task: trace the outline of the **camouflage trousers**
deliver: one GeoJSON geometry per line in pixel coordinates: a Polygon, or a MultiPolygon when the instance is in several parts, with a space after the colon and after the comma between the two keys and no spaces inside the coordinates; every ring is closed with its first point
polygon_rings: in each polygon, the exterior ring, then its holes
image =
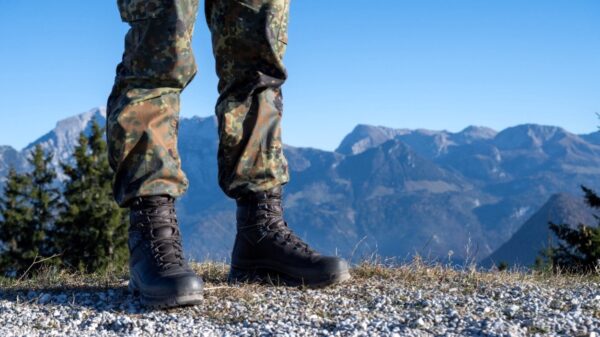
{"type": "MultiPolygon", "coordinates": [[[[125,38],[125,49],[107,105],[107,135],[110,163],[115,172],[114,197],[121,206],[126,206],[131,199],[140,196],[166,194],[176,197],[182,195],[188,187],[188,181],[182,169],[177,147],[180,94],[196,74],[196,65],[191,46],[191,41],[198,9],[198,0],[117,0],[122,20],[129,24],[130,28],[125,38]]],[[[282,113],[282,100],[281,87],[288,75],[282,61],[286,47],[289,0],[205,0],[205,15],[211,34],[217,74],[219,78],[218,90],[219,94],[215,110],[218,121],[219,146],[218,151],[219,185],[228,196],[234,198],[253,191],[262,191],[285,183],[289,180],[287,163],[282,151],[280,124],[282,113]]]]}

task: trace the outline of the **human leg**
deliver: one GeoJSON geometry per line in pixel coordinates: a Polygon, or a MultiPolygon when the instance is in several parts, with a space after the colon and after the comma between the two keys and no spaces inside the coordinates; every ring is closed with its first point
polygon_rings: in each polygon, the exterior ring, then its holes
{"type": "Polygon", "coordinates": [[[347,263],[338,257],[322,256],[306,244],[289,228],[283,218],[282,193],[281,186],[289,181],[288,167],[282,148],[280,123],[283,109],[281,88],[287,77],[283,57],[287,43],[287,27],[289,12],[289,0],[206,0],[206,16],[212,35],[213,50],[219,80],[219,98],[215,109],[219,124],[219,146],[218,157],[220,186],[227,195],[237,200],[237,232],[231,260],[230,282],[253,281],[292,285],[323,286],[343,281],[349,278],[347,263]]]}
{"type": "Polygon", "coordinates": [[[196,72],[196,65],[191,47],[191,39],[199,0],[119,0],[118,4],[122,19],[131,25],[125,39],[125,50],[122,61],[118,66],[114,85],[107,104],[107,136],[110,162],[115,173],[114,194],[116,200],[122,207],[135,197],[164,194],[176,197],[184,193],[188,185],[187,179],[182,169],[177,147],[177,132],[179,120],[179,97],[181,92],[192,79],[196,72]]]}
{"type": "Polygon", "coordinates": [[[179,94],[193,78],[196,68],[191,48],[191,40],[198,4],[198,0],[117,0],[122,19],[130,25],[125,41],[125,49],[122,62],[118,65],[116,79],[107,105],[107,135],[110,164],[115,172],[114,195],[117,203],[130,208],[129,246],[130,254],[130,275],[129,288],[135,293],[139,293],[142,303],[156,307],[167,307],[199,303],[202,297],[202,281],[187,264],[184,258],[179,229],[175,212],[174,199],[186,190],[188,182],[182,170],[177,150],[177,137],[179,113],[179,94]]]}
{"type": "Polygon", "coordinates": [[[233,198],[249,193],[262,191],[285,184],[289,180],[287,163],[282,148],[280,123],[283,111],[281,85],[285,82],[287,75],[283,62],[287,41],[287,27],[289,8],[289,0],[246,0],[240,1],[206,0],[206,17],[212,36],[213,51],[216,62],[216,70],[219,77],[219,98],[216,105],[216,111],[220,143],[218,152],[219,180],[220,186],[227,195],[233,198]]]}

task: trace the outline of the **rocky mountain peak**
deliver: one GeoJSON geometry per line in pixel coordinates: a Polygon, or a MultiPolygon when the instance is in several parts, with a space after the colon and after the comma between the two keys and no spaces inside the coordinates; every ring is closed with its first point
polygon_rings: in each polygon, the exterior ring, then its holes
{"type": "Polygon", "coordinates": [[[581,138],[588,142],[596,145],[600,145],[600,131],[596,131],[596,132],[589,133],[587,134],[583,134],[579,135],[581,138]]]}
{"type": "Polygon", "coordinates": [[[195,116],[188,118],[181,118],[180,124],[179,135],[180,140],[185,141],[195,141],[202,140],[217,141],[217,130],[218,122],[216,116],[201,117],[197,116],[195,116]]]}
{"type": "Polygon", "coordinates": [[[83,131],[87,133],[91,130],[91,121],[96,120],[101,126],[105,126],[106,110],[102,107],[97,107],[81,114],[66,118],[57,122],[55,127],[50,131],[27,146],[21,151],[21,155],[27,156],[33,149],[36,145],[40,144],[44,150],[53,154],[53,158],[52,162],[59,174],[59,179],[62,179],[63,177],[60,171],[60,162],[72,162],[72,157],[71,155],[78,143],[79,134],[83,131]]]}
{"type": "Polygon", "coordinates": [[[513,127],[509,127],[497,134],[494,139],[494,143],[498,148],[506,150],[525,148],[539,148],[544,146],[546,142],[554,141],[571,136],[576,136],[559,127],[534,124],[524,124],[513,127]]]}
{"type": "MultiPolygon", "coordinates": [[[[458,132],[398,129],[361,124],[345,137],[335,152],[285,146],[291,174],[287,190],[288,214],[293,224],[317,246],[330,253],[335,248],[351,250],[362,237],[367,237],[364,252],[374,249],[383,256],[407,256],[431,242],[432,253],[445,255],[451,249],[456,259],[462,258],[461,251],[469,237],[480,248],[478,258],[495,250],[515,232],[524,219],[541,206],[555,192],[577,193],[580,184],[599,190],[597,177],[600,165],[600,147],[560,128],[529,124],[507,129],[499,133],[489,128],[472,126],[458,132]],[[523,219],[512,217],[515,212],[524,214],[524,209],[530,209],[523,219]]],[[[190,189],[178,204],[181,223],[192,256],[199,259],[209,254],[219,257],[228,255],[235,222],[234,203],[224,196],[217,183],[217,117],[180,118],[179,145],[183,168],[190,180],[190,189]]],[[[0,182],[11,162],[24,163],[28,150],[38,143],[55,155],[55,163],[70,160],[80,132],[89,132],[90,121],[95,120],[104,126],[105,110],[97,108],[77,116],[59,121],[55,128],[20,152],[8,147],[0,147],[0,182]]],[[[560,194],[550,199],[552,208],[563,209],[558,205],[569,205],[560,194]]]]}
{"type": "Polygon", "coordinates": [[[363,124],[359,124],[344,138],[335,152],[341,153],[347,155],[352,155],[361,153],[370,148],[380,145],[396,136],[410,132],[405,129],[395,129],[386,127],[369,125],[363,124]]]}
{"type": "Polygon", "coordinates": [[[472,125],[467,127],[459,132],[455,134],[455,137],[459,139],[461,143],[470,143],[474,141],[481,140],[489,140],[495,138],[498,132],[488,127],[476,126],[472,125]]]}
{"type": "Polygon", "coordinates": [[[541,208],[526,221],[508,241],[501,246],[489,257],[482,261],[483,265],[491,265],[503,261],[512,265],[531,266],[542,249],[548,246],[551,241],[555,244],[556,239],[549,228],[549,222],[560,224],[569,224],[573,226],[583,223],[590,225],[595,223],[591,209],[584,203],[582,198],[566,193],[556,193],[551,196],[541,208]]]}
{"type": "Polygon", "coordinates": [[[8,174],[8,172],[12,166],[14,168],[18,171],[22,170],[25,164],[25,160],[20,155],[18,151],[10,146],[0,146],[0,182],[4,181],[4,177],[8,174]]]}

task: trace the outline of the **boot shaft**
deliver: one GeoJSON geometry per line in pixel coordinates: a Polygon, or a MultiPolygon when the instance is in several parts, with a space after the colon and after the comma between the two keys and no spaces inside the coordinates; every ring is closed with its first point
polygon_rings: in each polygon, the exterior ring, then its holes
{"type": "Polygon", "coordinates": [[[277,187],[270,190],[249,194],[243,197],[236,199],[237,209],[236,216],[238,232],[245,229],[249,226],[256,225],[264,225],[268,223],[270,218],[272,220],[274,219],[283,218],[282,195],[282,187],[277,187]]]}
{"type": "Polygon", "coordinates": [[[174,205],[174,197],[160,195],[136,198],[130,205],[130,219],[129,238],[128,242],[131,256],[130,263],[131,267],[142,261],[144,265],[153,266],[154,272],[161,273],[167,270],[185,269],[186,265],[183,254],[182,242],[174,205]]]}

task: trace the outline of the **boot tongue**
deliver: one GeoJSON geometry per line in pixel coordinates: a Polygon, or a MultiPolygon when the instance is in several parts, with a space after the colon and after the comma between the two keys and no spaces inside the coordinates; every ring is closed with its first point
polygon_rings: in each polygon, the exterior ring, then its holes
{"type": "Polygon", "coordinates": [[[167,238],[172,237],[174,233],[174,229],[173,228],[168,226],[164,226],[153,230],[153,236],[156,238],[167,238]]]}
{"type": "Polygon", "coordinates": [[[171,227],[166,226],[154,229],[153,230],[153,236],[155,240],[160,240],[161,244],[159,245],[159,249],[162,254],[169,254],[174,252],[174,247],[172,243],[175,238],[175,230],[171,227]],[[166,239],[170,239],[171,240],[162,241],[166,239]]]}

